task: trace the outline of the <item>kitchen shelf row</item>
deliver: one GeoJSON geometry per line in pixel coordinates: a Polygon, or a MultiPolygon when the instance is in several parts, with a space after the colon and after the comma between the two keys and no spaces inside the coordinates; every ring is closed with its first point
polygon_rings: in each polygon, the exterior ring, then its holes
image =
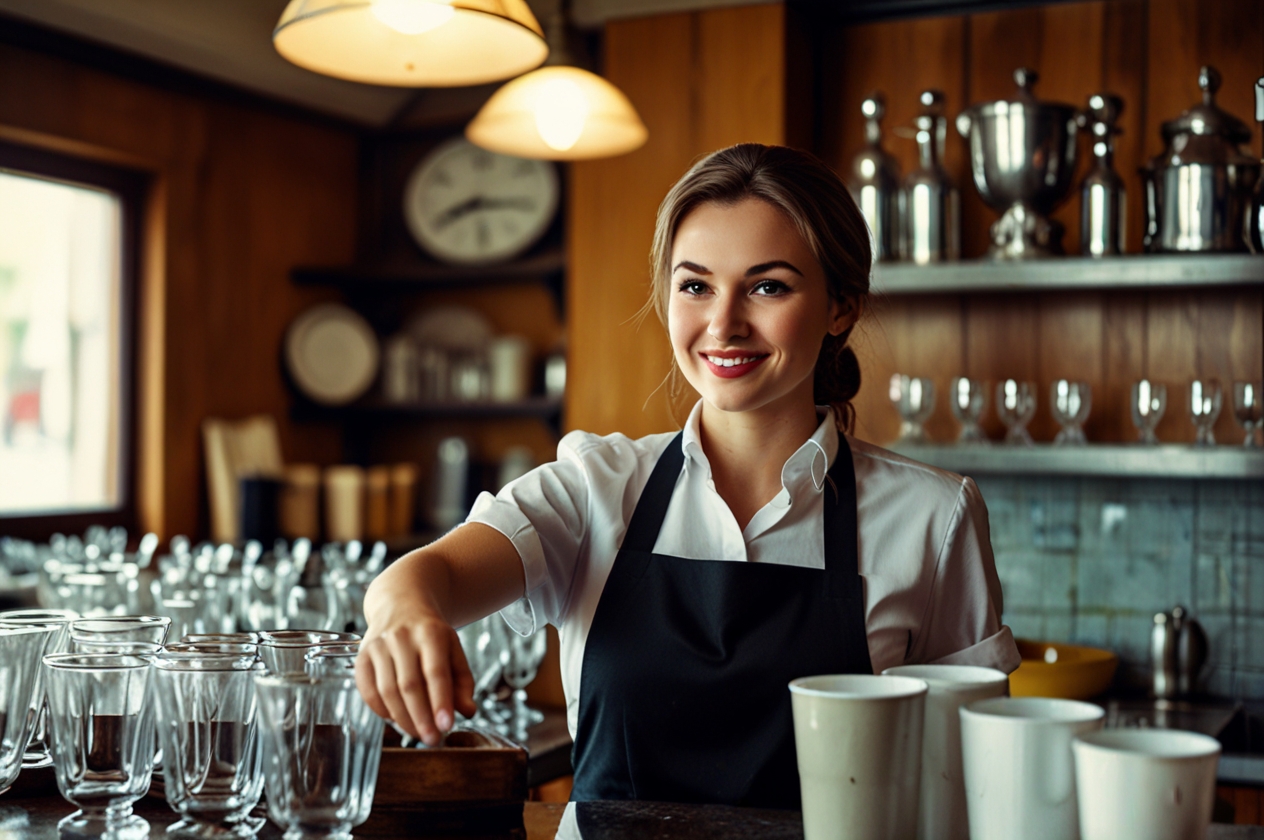
{"type": "Polygon", "coordinates": [[[1187,445],[1091,444],[1084,446],[1059,446],[1040,444],[1028,447],[997,445],[924,445],[896,444],[889,448],[913,459],[965,475],[1023,475],[1142,478],[1228,479],[1264,479],[1264,449],[1230,445],[1200,447],[1187,445]]]}
{"type": "Polygon", "coordinates": [[[519,401],[507,402],[390,403],[377,399],[368,399],[341,406],[328,406],[297,398],[291,405],[291,418],[296,421],[325,421],[366,420],[397,421],[466,419],[494,419],[518,417],[535,417],[551,425],[555,430],[560,428],[563,403],[562,397],[536,396],[519,401]]]}

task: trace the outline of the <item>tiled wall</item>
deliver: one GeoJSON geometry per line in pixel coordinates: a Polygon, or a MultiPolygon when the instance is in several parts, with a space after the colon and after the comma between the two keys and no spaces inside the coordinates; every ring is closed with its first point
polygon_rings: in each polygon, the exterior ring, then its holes
{"type": "Polygon", "coordinates": [[[992,540],[1004,593],[1005,620],[1019,637],[1082,643],[1116,650],[1122,660],[1117,686],[1150,684],[1149,641],[1154,614],[1180,604],[1189,608],[1207,631],[1211,650],[1203,686],[1214,694],[1264,699],[1264,483],[1247,481],[1116,480],[987,476],[977,479],[989,508],[992,540]]]}

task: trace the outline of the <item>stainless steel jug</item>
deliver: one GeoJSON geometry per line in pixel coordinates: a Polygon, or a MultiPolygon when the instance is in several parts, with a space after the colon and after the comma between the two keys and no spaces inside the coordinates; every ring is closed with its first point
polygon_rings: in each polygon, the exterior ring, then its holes
{"type": "MultiPolygon", "coordinates": [[[[1253,198],[1247,220],[1247,227],[1246,236],[1248,245],[1253,253],[1259,254],[1264,253],[1264,177],[1259,177],[1257,181],[1253,198]]],[[[1255,120],[1261,124],[1262,146],[1264,151],[1264,77],[1260,77],[1255,83],[1254,89],[1255,99],[1255,120]]]]}
{"type": "Polygon", "coordinates": [[[1124,180],[1113,168],[1114,139],[1121,131],[1116,124],[1123,110],[1123,102],[1120,97],[1100,92],[1089,97],[1088,110],[1081,115],[1079,124],[1091,134],[1094,166],[1081,183],[1081,251],[1083,255],[1096,257],[1122,254],[1124,250],[1126,208],[1124,180]]]}
{"type": "Polygon", "coordinates": [[[1154,617],[1151,650],[1153,673],[1153,693],[1156,697],[1169,699],[1191,695],[1197,691],[1198,680],[1208,655],[1208,642],[1204,629],[1183,607],[1177,606],[1169,613],[1157,613],[1154,617]]]}
{"type": "Polygon", "coordinates": [[[1261,166],[1260,160],[1241,152],[1240,145],[1250,140],[1251,132],[1245,123],[1215,105],[1215,95],[1221,84],[1221,76],[1213,67],[1203,66],[1198,78],[1203,100],[1178,117],[1163,124],[1161,131],[1166,150],[1141,170],[1145,191],[1145,248],[1151,252],[1230,252],[1247,250],[1246,219],[1261,166]]]}
{"type": "Polygon", "coordinates": [[[874,92],[862,102],[862,110],[866,123],[866,147],[853,158],[848,187],[869,225],[873,240],[873,256],[876,261],[898,258],[900,229],[899,208],[900,173],[897,161],[882,146],[881,121],[885,114],[885,100],[882,93],[874,92]]]}
{"type": "Polygon", "coordinates": [[[960,251],[959,198],[958,190],[943,166],[943,154],[948,122],[943,115],[945,98],[941,91],[927,90],[920,93],[921,113],[916,119],[916,140],[919,150],[919,165],[906,176],[900,198],[903,227],[901,255],[903,259],[922,264],[958,259],[960,251]]]}

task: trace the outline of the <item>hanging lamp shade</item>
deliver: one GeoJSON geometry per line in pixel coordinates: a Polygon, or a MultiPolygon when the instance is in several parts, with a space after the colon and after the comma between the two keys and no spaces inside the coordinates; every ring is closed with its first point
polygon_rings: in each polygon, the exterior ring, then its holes
{"type": "Polygon", "coordinates": [[[459,86],[485,83],[513,77],[540,65],[549,54],[542,29],[524,0],[290,0],[273,33],[273,43],[279,53],[293,63],[311,71],[357,82],[401,86],[459,86]]]}
{"type": "Polygon", "coordinates": [[[466,137],[475,144],[492,151],[527,158],[559,160],[575,160],[615,156],[632,151],[647,142],[648,131],[628,98],[616,87],[598,75],[574,66],[546,66],[512,80],[496,91],[465,129],[466,137]]]}

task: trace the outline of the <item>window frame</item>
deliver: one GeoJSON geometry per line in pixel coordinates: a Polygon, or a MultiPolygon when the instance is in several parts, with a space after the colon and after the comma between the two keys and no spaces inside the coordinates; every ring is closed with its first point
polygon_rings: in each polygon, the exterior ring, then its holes
{"type": "Polygon", "coordinates": [[[146,172],[38,148],[0,141],[0,172],[108,190],[120,199],[119,355],[119,504],[113,507],[32,514],[6,515],[0,512],[0,535],[42,541],[55,532],[81,534],[89,525],[122,526],[133,532],[138,524],[137,485],[138,469],[138,371],[139,295],[143,221],[152,175],[146,172]]]}

